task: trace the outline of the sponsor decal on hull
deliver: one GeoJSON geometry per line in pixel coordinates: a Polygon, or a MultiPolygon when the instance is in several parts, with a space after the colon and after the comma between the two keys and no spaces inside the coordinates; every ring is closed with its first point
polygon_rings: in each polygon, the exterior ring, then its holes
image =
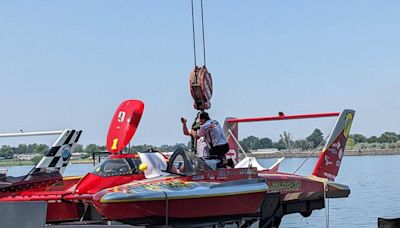
{"type": "Polygon", "coordinates": [[[269,188],[268,192],[287,192],[300,191],[301,189],[301,181],[299,180],[292,180],[288,181],[269,181],[268,184],[269,188]]]}

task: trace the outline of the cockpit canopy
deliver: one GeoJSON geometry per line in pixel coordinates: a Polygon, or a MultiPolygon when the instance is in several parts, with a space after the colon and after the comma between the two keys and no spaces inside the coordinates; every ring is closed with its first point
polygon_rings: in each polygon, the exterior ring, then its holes
{"type": "Polygon", "coordinates": [[[169,160],[169,165],[168,163],[167,171],[171,173],[175,173],[187,175],[191,175],[196,174],[196,173],[205,171],[212,170],[205,162],[205,161],[198,157],[193,153],[191,152],[187,152],[182,148],[178,148],[171,156],[169,160]]]}
{"type": "Polygon", "coordinates": [[[166,158],[158,151],[151,150],[149,151],[139,152],[134,156],[127,154],[113,157],[103,160],[100,164],[96,165],[92,173],[101,176],[119,176],[135,174],[144,173],[146,178],[151,178],[163,175],[163,170],[166,170],[167,166],[166,158]],[[142,164],[146,168],[141,167],[142,164]]]}
{"type": "Polygon", "coordinates": [[[96,165],[91,173],[101,176],[118,176],[135,174],[142,173],[139,169],[139,164],[140,166],[141,162],[140,158],[109,158],[96,165]]]}

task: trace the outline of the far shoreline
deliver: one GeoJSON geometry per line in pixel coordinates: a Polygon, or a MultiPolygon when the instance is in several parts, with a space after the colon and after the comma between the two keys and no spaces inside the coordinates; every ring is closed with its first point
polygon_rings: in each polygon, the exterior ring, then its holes
{"type": "MultiPolygon", "coordinates": [[[[254,151],[246,154],[250,156],[258,158],[278,158],[282,157],[289,158],[300,158],[309,157],[312,152],[313,151],[282,151],[272,152],[260,150],[256,151],[254,151]]],[[[344,156],[365,156],[388,155],[400,155],[400,148],[395,148],[397,149],[369,149],[349,150],[345,150],[344,156]]],[[[318,157],[320,153],[320,151],[316,151],[310,156],[313,157],[318,157]]]]}
{"type": "MultiPolygon", "coordinates": [[[[258,158],[260,159],[279,158],[283,157],[288,158],[299,158],[314,157],[318,157],[321,151],[315,151],[310,157],[311,151],[279,151],[273,152],[265,150],[259,150],[257,151],[246,152],[247,156],[258,158]]],[[[345,150],[344,156],[370,156],[393,155],[400,155],[400,147],[395,149],[369,149],[349,150],[345,150]]],[[[0,167],[23,166],[32,166],[35,164],[30,161],[10,161],[0,160],[0,167]]],[[[93,164],[93,160],[85,159],[83,160],[74,160],[70,161],[70,164],[93,164]]],[[[240,153],[240,157],[243,157],[243,153],[240,153]]]]}

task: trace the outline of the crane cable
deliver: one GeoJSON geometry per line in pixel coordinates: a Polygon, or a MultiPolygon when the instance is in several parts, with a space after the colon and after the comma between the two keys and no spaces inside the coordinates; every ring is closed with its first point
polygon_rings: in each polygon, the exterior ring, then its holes
{"type": "Polygon", "coordinates": [[[191,0],[191,4],[192,20],[192,29],[193,45],[194,61],[195,68],[197,66],[196,59],[196,50],[195,33],[195,28],[194,15],[194,11],[193,0],[191,0]]]}
{"type": "Polygon", "coordinates": [[[205,48],[206,50],[205,45],[205,39],[204,24],[204,18],[203,14],[204,16],[203,9],[203,0],[201,0],[201,10],[202,26],[202,33],[203,49],[203,57],[204,65],[206,65],[206,55],[205,48]]]}
{"type": "MultiPolygon", "coordinates": [[[[191,0],[191,4],[192,22],[192,27],[193,45],[194,63],[195,67],[197,67],[197,62],[196,45],[196,41],[195,28],[194,9],[194,0],[191,0]]],[[[205,39],[204,20],[204,15],[203,4],[203,0],[201,0],[201,15],[202,31],[202,35],[203,53],[203,57],[204,65],[206,65],[206,58],[205,43],[205,39]]]]}

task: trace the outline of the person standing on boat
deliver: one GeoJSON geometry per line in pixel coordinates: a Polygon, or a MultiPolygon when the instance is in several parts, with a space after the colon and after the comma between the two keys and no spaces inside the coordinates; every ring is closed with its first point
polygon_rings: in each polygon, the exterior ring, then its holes
{"type": "Polygon", "coordinates": [[[199,116],[201,112],[199,112],[196,116],[194,123],[193,122],[190,132],[187,128],[186,125],[187,121],[185,118],[181,118],[181,121],[183,125],[183,133],[191,137],[191,143],[190,141],[191,148],[190,148],[192,152],[193,152],[198,156],[204,158],[208,158],[209,156],[209,148],[203,136],[197,139],[190,134],[191,131],[195,131],[199,130],[200,128],[200,121],[199,116]]]}
{"type": "MultiPolygon", "coordinates": [[[[209,157],[209,148],[206,142],[205,141],[204,137],[199,137],[201,138],[197,139],[191,135],[190,135],[189,131],[185,131],[185,129],[183,133],[186,135],[188,135],[191,137],[191,141],[190,146],[191,144],[191,149],[197,156],[202,157],[209,157]]],[[[200,129],[200,119],[199,117],[202,112],[201,110],[200,112],[198,112],[194,121],[191,128],[191,131],[196,131],[200,129]]]]}
{"type": "Polygon", "coordinates": [[[186,118],[181,118],[183,126],[183,131],[185,135],[192,135],[196,139],[203,137],[209,146],[210,150],[210,157],[217,157],[221,161],[218,166],[221,167],[225,166],[227,162],[226,161],[225,155],[229,150],[229,146],[225,135],[222,128],[219,123],[215,120],[210,119],[208,113],[203,111],[199,114],[200,128],[198,131],[188,131],[186,124],[186,118]]]}

